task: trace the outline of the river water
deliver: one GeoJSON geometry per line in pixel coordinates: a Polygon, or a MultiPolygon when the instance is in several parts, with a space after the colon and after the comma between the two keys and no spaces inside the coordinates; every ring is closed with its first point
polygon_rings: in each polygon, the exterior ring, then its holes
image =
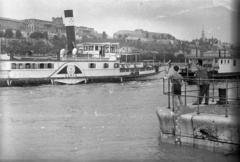
{"type": "Polygon", "coordinates": [[[151,77],[146,81],[135,81],[120,83],[99,83],[75,85],[51,85],[16,87],[0,87],[0,161],[9,160],[18,161],[22,160],[37,161],[120,161],[171,161],[175,162],[180,161],[188,162],[197,161],[215,161],[219,162],[226,161],[238,161],[235,156],[226,156],[208,151],[185,146],[181,146],[163,143],[159,140],[159,124],[156,112],[157,108],[163,107],[167,107],[167,96],[163,95],[162,82],[159,75],[151,77]]]}

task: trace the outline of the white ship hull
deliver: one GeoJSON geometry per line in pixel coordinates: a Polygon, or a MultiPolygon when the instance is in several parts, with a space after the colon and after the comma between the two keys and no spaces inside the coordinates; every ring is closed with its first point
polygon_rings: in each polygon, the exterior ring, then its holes
{"type": "Polygon", "coordinates": [[[122,81],[126,78],[134,78],[157,74],[158,72],[154,66],[154,65],[143,66],[143,63],[132,64],[128,63],[128,64],[121,63],[117,61],[90,61],[92,60],[86,61],[72,61],[68,62],[64,61],[11,61],[9,60],[5,61],[0,61],[0,80],[5,81],[10,85],[14,81],[44,80],[45,79],[51,80],[52,84],[58,82],[68,84],[76,84],[82,82],[86,83],[89,79],[93,80],[102,79],[118,79],[122,81]]]}

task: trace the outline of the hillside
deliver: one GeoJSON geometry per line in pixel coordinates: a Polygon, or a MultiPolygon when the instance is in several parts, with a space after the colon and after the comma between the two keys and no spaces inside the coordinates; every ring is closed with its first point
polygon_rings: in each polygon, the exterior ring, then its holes
{"type": "Polygon", "coordinates": [[[177,38],[179,39],[186,38],[190,40],[201,37],[202,30],[204,27],[205,35],[208,39],[212,37],[220,39],[222,41],[231,42],[231,34],[232,30],[231,30],[234,23],[232,20],[233,17],[236,13],[224,7],[220,6],[216,7],[215,7],[200,9],[191,10],[183,12],[179,14],[174,15],[167,17],[157,19],[156,21],[162,29],[162,30],[166,30],[177,38]]]}

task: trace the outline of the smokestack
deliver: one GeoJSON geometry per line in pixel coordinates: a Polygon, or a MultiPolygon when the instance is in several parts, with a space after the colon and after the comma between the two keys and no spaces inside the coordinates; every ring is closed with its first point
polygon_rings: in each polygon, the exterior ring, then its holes
{"type": "Polygon", "coordinates": [[[71,54],[72,52],[72,50],[75,46],[75,32],[74,25],[73,10],[66,10],[64,11],[65,19],[66,33],[67,37],[68,47],[68,54],[71,54]]]}

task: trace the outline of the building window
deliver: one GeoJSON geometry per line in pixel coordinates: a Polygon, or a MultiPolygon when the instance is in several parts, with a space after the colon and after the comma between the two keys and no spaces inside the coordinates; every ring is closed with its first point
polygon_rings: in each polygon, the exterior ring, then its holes
{"type": "Polygon", "coordinates": [[[236,60],[233,60],[233,66],[236,66],[236,60]]]}
{"type": "Polygon", "coordinates": [[[109,68],[109,64],[108,63],[104,63],[104,68],[109,68]]]}
{"type": "Polygon", "coordinates": [[[89,68],[96,68],[96,64],[94,63],[90,63],[89,66],[89,68]]]}

